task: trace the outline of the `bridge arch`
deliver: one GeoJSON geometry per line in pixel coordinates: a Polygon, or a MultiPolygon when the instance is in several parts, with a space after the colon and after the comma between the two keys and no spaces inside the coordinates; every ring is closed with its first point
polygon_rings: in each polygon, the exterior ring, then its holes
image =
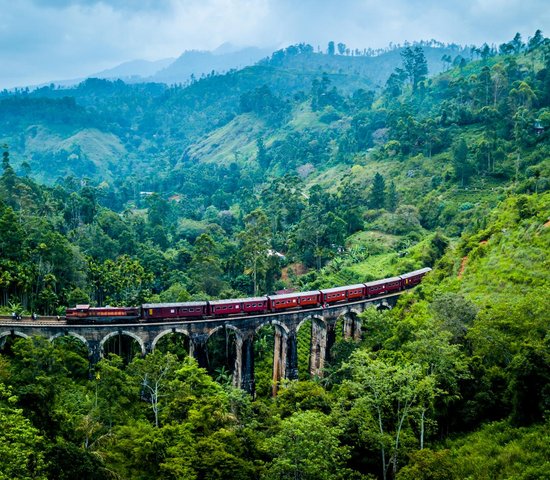
{"type": "Polygon", "coordinates": [[[103,357],[104,347],[105,344],[109,339],[119,335],[125,335],[130,337],[137,341],[140,347],[142,355],[143,357],[146,353],[146,348],[143,339],[136,334],[132,332],[125,330],[117,330],[106,335],[100,342],[100,356],[103,357]]]}
{"type": "Polygon", "coordinates": [[[386,301],[382,301],[376,304],[376,308],[378,311],[389,310],[392,308],[390,304],[386,301]]]}
{"type": "Polygon", "coordinates": [[[56,339],[61,337],[68,336],[73,337],[79,340],[85,345],[88,350],[90,350],[90,346],[88,340],[83,336],[75,332],[68,331],[66,332],[61,332],[54,335],[49,338],[49,341],[52,342],[56,339]]]}
{"type": "Polygon", "coordinates": [[[255,326],[254,334],[257,334],[263,327],[268,326],[276,325],[280,327],[287,335],[291,332],[290,331],[289,327],[284,324],[284,323],[278,320],[275,320],[271,319],[260,323],[256,328],[255,326]]]}
{"type": "Polygon", "coordinates": [[[14,330],[10,330],[8,331],[7,331],[0,333],[0,339],[10,336],[16,336],[18,337],[27,339],[31,337],[30,336],[22,332],[21,332],[14,330]]]}
{"type": "Polygon", "coordinates": [[[317,321],[321,323],[326,326],[327,323],[325,319],[321,316],[313,314],[314,315],[309,315],[303,318],[298,324],[296,328],[296,333],[298,333],[300,329],[306,322],[310,320],[313,322],[313,321],[317,321]]]}
{"type": "Polygon", "coordinates": [[[243,332],[237,327],[233,325],[228,323],[229,324],[223,324],[216,327],[211,330],[209,330],[208,334],[208,338],[209,340],[212,336],[214,334],[220,330],[223,329],[228,329],[233,330],[236,334],[237,336],[241,337],[243,336],[243,332]]]}
{"type": "MultiPolygon", "coordinates": [[[[359,315],[364,312],[362,311],[364,310],[360,310],[356,308],[350,308],[349,311],[344,314],[345,315],[353,314],[358,315],[359,315]]],[[[366,308],[369,308],[369,305],[372,305],[368,303],[366,308]]]]}
{"type": "Polygon", "coordinates": [[[151,344],[151,350],[154,351],[157,345],[158,341],[162,339],[165,336],[170,334],[179,333],[184,335],[190,338],[190,332],[185,328],[169,328],[169,329],[161,331],[153,340],[151,344]]]}

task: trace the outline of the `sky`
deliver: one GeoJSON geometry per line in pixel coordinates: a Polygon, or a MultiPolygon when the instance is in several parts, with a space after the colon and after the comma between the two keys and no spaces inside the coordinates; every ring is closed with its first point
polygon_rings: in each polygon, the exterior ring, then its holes
{"type": "Polygon", "coordinates": [[[547,0],[245,0],[0,0],[0,89],[39,84],[58,80],[82,78],[134,59],[156,60],[178,56],[186,50],[212,50],[226,42],[236,45],[280,48],[294,43],[305,42],[325,50],[328,41],[342,42],[353,48],[382,48],[391,43],[435,39],[443,42],[464,44],[501,43],[511,40],[516,32],[520,32],[525,40],[539,28],[550,37],[550,6],[547,0]]]}

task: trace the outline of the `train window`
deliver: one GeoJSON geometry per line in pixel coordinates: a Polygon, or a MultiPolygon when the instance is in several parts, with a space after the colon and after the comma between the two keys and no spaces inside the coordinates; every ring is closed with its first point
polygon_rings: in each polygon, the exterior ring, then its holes
{"type": "Polygon", "coordinates": [[[171,309],[170,312],[171,313],[175,313],[175,309],[171,309]]]}

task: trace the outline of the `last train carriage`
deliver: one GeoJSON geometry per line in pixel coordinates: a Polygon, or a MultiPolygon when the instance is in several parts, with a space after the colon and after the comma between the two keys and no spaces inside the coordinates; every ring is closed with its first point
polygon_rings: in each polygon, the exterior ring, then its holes
{"type": "Polygon", "coordinates": [[[368,298],[378,297],[416,286],[431,269],[423,268],[403,275],[359,284],[337,287],[315,291],[297,292],[248,298],[172,303],[154,303],[144,304],[138,307],[92,307],[88,305],[78,305],[74,308],[67,308],[66,319],[69,324],[96,323],[121,323],[190,320],[221,317],[254,315],[279,312],[287,310],[328,307],[334,304],[358,301],[368,298]]]}

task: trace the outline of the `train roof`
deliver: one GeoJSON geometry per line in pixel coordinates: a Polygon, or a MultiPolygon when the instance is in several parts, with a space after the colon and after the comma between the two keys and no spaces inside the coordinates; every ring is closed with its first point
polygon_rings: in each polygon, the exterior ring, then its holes
{"type": "Polygon", "coordinates": [[[270,295],[269,296],[270,299],[281,300],[291,298],[295,298],[303,296],[319,295],[319,291],[317,289],[316,291],[296,292],[288,293],[284,294],[270,295]]]}
{"type": "Polygon", "coordinates": [[[399,281],[401,280],[401,277],[392,277],[384,279],[367,282],[364,284],[368,287],[382,285],[390,282],[399,281]]]}
{"type": "Polygon", "coordinates": [[[276,295],[269,295],[268,298],[272,300],[280,300],[292,298],[297,298],[303,293],[299,292],[295,292],[293,293],[282,294],[276,295]]]}
{"type": "Polygon", "coordinates": [[[353,284],[355,285],[350,285],[339,287],[335,287],[327,289],[321,289],[320,291],[323,293],[333,293],[347,290],[351,289],[364,288],[364,284],[353,284]]]}
{"type": "Polygon", "coordinates": [[[320,291],[318,290],[314,291],[298,292],[294,292],[294,294],[296,294],[300,296],[305,296],[316,295],[316,294],[318,295],[320,291]]]}
{"type": "Polygon", "coordinates": [[[426,267],[415,271],[406,273],[402,275],[401,274],[401,278],[408,278],[419,275],[424,274],[425,274],[431,271],[432,269],[428,267],[426,267]]]}
{"type": "Polygon", "coordinates": [[[267,301],[267,297],[265,296],[263,297],[254,297],[234,299],[225,299],[219,300],[209,301],[210,305],[222,305],[238,303],[242,303],[247,302],[245,303],[254,302],[260,302],[267,301]]]}
{"type": "Polygon", "coordinates": [[[208,302],[204,301],[193,301],[191,302],[168,303],[157,303],[143,304],[142,307],[147,309],[154,308],[170,308],[185,307],[189,307],[206,306],[208,302]]]}

